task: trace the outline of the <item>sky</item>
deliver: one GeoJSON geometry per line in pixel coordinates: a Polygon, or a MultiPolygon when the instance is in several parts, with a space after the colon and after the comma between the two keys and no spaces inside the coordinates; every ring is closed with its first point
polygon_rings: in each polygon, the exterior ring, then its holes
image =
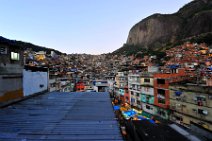
{"type": "Polygon", "coordinates": [[[192,0],[1,0],[0,9],[0,36],[10,39],[28,42],[41,46],[55,49],[68,54],[77,53],[96,54],[94,55],[112,52],[121,47],[126,42],[128,34],[132,26],[134,25],[143,19],[155,13],[170,14],[178,11],[183,6],[192,0]]]}

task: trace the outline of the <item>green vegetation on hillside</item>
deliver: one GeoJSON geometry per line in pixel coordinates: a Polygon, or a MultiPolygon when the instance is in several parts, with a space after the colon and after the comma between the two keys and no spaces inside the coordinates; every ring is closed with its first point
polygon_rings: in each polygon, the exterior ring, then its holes
{"type": "Polygon", "coordinates": [[[62,53],[60,51],[53,49],[39,46],[29,43],[21,41],[11,40],[5,38],[0,36],[0,42],[1,44],[5,44],[11,46],[15,46],[16,48],[16,46],[23,49],[24,50],[28,49],[26,48],[31,48],[32,50],[37,52],[40,51],[46,51],[47,54],[50,54],[51,51],[54,51],[56,54],[61,55],[62,53]]]}
{"type": "Polygon", "coordinates": [[[142,48],[144,47],[139,45],[134,45],[124,44],[123,47],[122,47],[119,49],[113,52],[112,54],[119,55],[124,55],[128,56],[133,55],[137,58],[143,58],[145,56],[157,56],[158,59],[160,59],[164,57],[166,55],[164,51],[155,51],[151,49],[142,48]]]}

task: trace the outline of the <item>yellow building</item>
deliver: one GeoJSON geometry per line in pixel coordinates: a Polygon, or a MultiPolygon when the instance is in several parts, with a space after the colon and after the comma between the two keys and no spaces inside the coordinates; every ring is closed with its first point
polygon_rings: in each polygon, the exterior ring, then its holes
{"type": "Polygon", "coordinates": [[[189,127],[193,123],[197,124],[204,128],[208,129],[212,132],[212,91],[211,87],[200,86],[194,85],[188,85],[182,84],[184,85],[177,84],[173,84],[169,87],[170,89],[170,108],[172,111],[171,120],[178,123],[189,127]]]}
{"type": "Polygon", "coordinates": [[[40,52],[36,52],[35,59],[38,61],[42,61],[46,59],[46,52],[42,51],[38,51],[40,52]]]}
{"type": "Polygon", "coordinates": [[[154,81],[153,74],[151,73],[145,72],[147,73],[143,72],[141,76],[141,80],[140,78],[141,82],[140,82],[142,86],[146,86],[149,87],[147,86],[153,87],[154,83],[154,81]]]}

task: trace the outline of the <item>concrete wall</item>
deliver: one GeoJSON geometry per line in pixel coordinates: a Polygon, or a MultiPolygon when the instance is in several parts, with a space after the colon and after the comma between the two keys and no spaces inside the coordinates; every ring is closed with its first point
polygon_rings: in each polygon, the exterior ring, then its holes
{"type": "Polygon", "coordinates": [[[142,87],[141,90],[142,95],[143,94],[150,95],[154,96],[154,88],[148,87],[142,87]]]}
{"type": "Polygon", "coordinates": [[[153,115],[156,115],[157,109],[156,107],[155,109],[155,106],[144,103],[142,103],[142,110],[144,110],[144,111],[153,115]],[[147,108],[149,105],[149,109],[147,108]]]}
{"type": "Polygon", "coordinates": [[[0,56],[0,104],[17,99],[23,97],[22,85],[22,81],[23,59],[23,51],[18,47],[14,46],[10,46],[0,43],[0,47],[5,49],[5,52],[1,53],[0,56]],[[14,58],[11,58],[11,52],[19,54],[19,58],[16,58],[14,61],[14,58]]]}
{"type": "Polygon", "coordinates": [[[9,91],[14,91],[20,89],[22,89],[22,75],[17,76],[19,75],[12,77],[11,75],[9,76],[1,75],[0,78],[0,96],[1,96],[5,93],[9,91]]]}
{"type": "Polygon", "coordinates": [[[23,66],[21,66],[18,64],[7,64],[5,65],[0,62],[0,74],[5,75],[6,74],[10,75],[11,74],[21,74],[23,69],[23,66]]]}
{"type": "Polygon", "coordinates": [[[200,106],[192,104],[186,103],[179,101],[170,100],[171,104],[171,107],[175,107],[175,110],[180,113],[182,113],[186,115],[193,116],[191,117],[196,117],[196,118],[201,120],[205,120],[209,122],[212,122],[212,108],[208,107],[200,106]],[[203,110],[207,111],[207,115],[200,114],[199,115],[198,110],[203,110]]]}
{"type": "Polygon", "coordinates": [[[167,109],[162,108],[158,107],[156,107],[157,109],[156,115],[164,119],[167,119],[168,121],[169,117],[169,110],[167,109]]]}
{"type": "Polygon", "coordinates": [[[190,125],[191,121],[195,123],[203,126],[203,127],[208,129],[212,131],[212,107],[211,88],[198,86],[182,85],[174,85],[170,87],[170,108],[175,111],[172,115],[171,121],[172,120],[176,122],[180,122],[174,117],[180,117],[181,119],[180,123],[190,125]],[[199,110],[204,110],[205,112],[204,114],[200,113],[199,110]],[[180,94],[176,94],[179,93],[180,91],[180,94]]]}
{"type": "Polygon", "coordinates": [[[32,95],[33,94],[47,90],[48,90],[48,73],[46,72],[39,72],[41,71],[31,72],[30,70],[26,71],[28,70],[23,70],[23,84],[24,92],[24,96],[32,95]]]}
{"type": "Polygon", "coordinates": [[[141,79],[141,83],[140,81],[141,85],[148,85],[153,86],[154,82],[154,79],[153,78],[143,77],[141,79]],[[145,82],[145,79],[149,79],[149,82],[145,82]]]}
{"type": "Polygon", "coordinates": [[[51,78],[53,79],[49,79],[49,92],[52,92],[57,90],[56,87],[56,78],[51,78]]]}
{"type": "MultiPolygon", "coordinates": [[[[176,90],[170,90],[170,99],[177,99],[178,101],[182,101],[193,104],[197,105],[198,103],[197,97],[198,99],[198,97],[203,98],[204,98],[204,101],[202,101],[202,106],[212,107],[212,94],[198,92],[192,91],[188,91],[176,89],[176,90]],[[175,92],[177,91],[177,90],[181,92],[183,93],[179,96],[176,96],[175,92]]],[[[198,89],[198,87],[194,86],[194,88],[198,89]]],[[[203,87],[202,89],[204,89],[203,87]]]]}
{"type": "Polygon", "coordinates": [[[19,98],[23,96],[22,85],[22,75],[20,74],[18,75],[0,75],[0,103],[8,102],[9,101],[19,98]]]}

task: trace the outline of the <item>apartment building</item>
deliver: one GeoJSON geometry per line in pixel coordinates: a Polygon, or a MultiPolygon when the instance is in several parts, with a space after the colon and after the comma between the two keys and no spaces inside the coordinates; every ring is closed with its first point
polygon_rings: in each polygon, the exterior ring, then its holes
{"type": "Polygon", "coordinates": [[[170,102],[169,97],[169,85],[170,83],[179,82],[185,80],[185,79],[189,79],[185,72],[185,69],[181,68],[180,68],[176,70],[176,73],[158,73],[154,74],[154,105],[157,106],[157,115],[165,119],[169,119],[170,110],[169,109],[170,102]]]}
{"type": "Polygon", "coordinates": [[[185,126],[189,126],[193,123],[195,123],[203,127],[212,131],[212,91],[211,87],[203,86],[192,84],[186,84],[174,83],[169,86],[170,90],[170,108],[172,112],[170,119],[175,122],[176,122],[185,126]]]}
{"type": "Polygon", "coordinates": [[[123,101],[124,100],[125,86],[129,85],[128,84],[128,71],[121,71],[117,72],[117,73],[115,77],[115,81],[114,90],[116,96],[120,98],[119,99],[123,101]]]}
{"type": "Polygon", "coordinates": [[[140,99],[141,95],[141,76],[140,78],[141,72],[138,70],[130,70],[128,76],[128,90],[129,88],[130,101],[131,105],[135,106],[141,109],[141,97],[140,99]]]}
{"type": "Polygon", "coordinates": [[[156,115],[157,111],[157,107],[155,106],[154,105],[154,86],[153,88],[154,84],[154,80],[153,73],[145,72],[144,71],[141,75],[141,94],[142,110],[153,115],[156,115]]]}

